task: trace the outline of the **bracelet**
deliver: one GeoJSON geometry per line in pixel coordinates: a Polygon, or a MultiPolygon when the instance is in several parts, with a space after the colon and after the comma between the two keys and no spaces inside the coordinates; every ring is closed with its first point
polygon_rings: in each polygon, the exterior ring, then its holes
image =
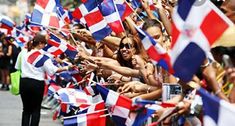
{"type": "Polygon", "coordinates": [[[205,68],[205,67],[209,66],[210,62],[209,60],[207,63],[200,66],[201,68],[205,68]]]}

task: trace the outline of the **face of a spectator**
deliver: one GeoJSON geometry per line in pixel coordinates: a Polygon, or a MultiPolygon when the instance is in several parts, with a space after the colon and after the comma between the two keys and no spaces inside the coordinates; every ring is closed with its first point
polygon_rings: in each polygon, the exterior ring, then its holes
{"type": "Polygon", "coordinates": [[[119,49],[120,47],[120,52],[122,56],[123,59],[127,61],[131,59],[133,55],[134,53],[135,55],[136,50],[134,46],[134,44],[131,39],[127,38],[123,39],[123,40],[120,44],[119,49]]]}
{"type": "Polygon", "coordinates": [[[153,39],[157,42],[159,42],[162,46],[163,42],[163,37],[161,29],[158,27],[155,26],[147,28],[146,32],[152,37],[153,37],[153,39]]]}
{"type": "Polygon", "coordinates": [[[230,17],[230,20],[232,20],[234,24],[235,22],[235,1],[233,0],[229,0],[231,1],[225,2],[223,3],[221,7],[221,9],[225,14],[229,19],[230,17]]]}

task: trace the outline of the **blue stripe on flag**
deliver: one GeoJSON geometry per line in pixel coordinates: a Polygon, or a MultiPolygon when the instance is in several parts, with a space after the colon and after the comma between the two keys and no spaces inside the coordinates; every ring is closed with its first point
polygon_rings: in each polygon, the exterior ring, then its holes
{"type": "Polygon", "coordinates": [[[182,19],[185,20],[186,20],[187,17],[193,5],[196,0],[179,0],[178,3],[178,10],[177,11],[182,19]]]}
{"type": "Polygon", "coordinates": [[[119,13],[119,14],[121,18],[124,13],[126,9],[126,5],[124,4],[116,4],[117,9],[119,13]]]}
{"type": "Polygon", "coordinates": [[[196,44],[191,42],[181,53],[177,58],[173,66],[174,69],[176,73],[174,75],[180,78],[185,81],[190,81],[194,73],[196,73],[198,69],[205,59],[206,57],[205,52],[196,44]]]}
{"type": "Polygon", "coordinates": [[[43,55],[43,56],[35,65],[35,67],[40,67],[44,65],[45,61],[49,59],[49,57],[45,55],[43,55]]]}
{"type": "Polygon", "coordinates": [[[47,52],[49,49],[49,48],[53,47],[52,46],[48,44],[42,49],[47,52]]]}
{"type": "Polygon", "coordinates": [[[2,23],[10,27],[13,27],[15,25],[10,21],[8,20],[3,18],[1,21],[1,23],[2,23]]]}
{"type": "Polygon", "coordinates": [[[125,124],[127,119],[125,118],[119,117],[121,116],[112,115],[112,117],[111,117],[113,121],[114,121],[117,126],[126,126],[126,124],[125,124]]]}
{"type": "Polygon", "coordinates": [[[97,84],[96,87],[97,91],[100,92],[101,95],[103,100],[106,102],[107,96],[109,92],[109,90],[108,89],[101,86],[102,85],[97,84]]]}
{"type": "Polygon", "coordinates": [[[201,95],[203,102],[203,111],[204,115],[207,115],[213,119],[216,123],[217,124],[218,124],[218,120],[220,104],[220,100],[216,97],[212,96],[203,89],[201,87],[198,91],[201,95]]]}
{"type": "Polygon", "coordinates": [[[160,59],[157,64],[159,66],[164,67],[162,68],[168,71],[169,71],[169,68],[165,59],[160,59]]]}
{"type": "Polygon", "coordinates": [[[69,118],[65,118],[64,121],[64,126],[77,126],[78,125],[77,122],[77,116],[69,118]]]}
{"type": "Polygon", "coordinates": [[[142,111],[137,113],[137,117],[136,117],[134,122],[132,126],[142,126],[145,121],[146,121],[148,117],[155,113],[155,110],[146,108],[143,109],[145,110],[139,110],[142,111]]]}
{"type": "Polygon", "coordinates": [[[36,23],[41,24],[42,20],[42,18],[43,14],[39,11],[36,9],[34,9],[32,13],[31,20],[31,21],[36,23]]]}
{"type": "Polygon", "coordinates": [[[84,4],[86,8],[88,11],[89,12],[93,10],[93,9],[97,7],[97,5],[96,0],[87,0],[86,4],[85,2],[84,4]]]}
{"type": "Polygon", "coordinates": [[[73,51],[68,49],[67,50],[66,49],[64,53],[69,57],[72,59],[74,59],[76,56],[78,52],[77,51],[73,51]]]}
{"type": "Polygon", "coordinates": [[[114,5],[113,0],[104,0],[99,7],[100,10],[103,16],[107,16],[111,14],[116,12],[114,5]]]}
{"type": "Polygon", "coordinates": [[[52,39],[57,42],[61,43],[61,42],[60,38],[59,38],[53,34],[51,32],[50,37],[50,39],[52,39]]]}
{"type": "Polygon", "coordinates": [[[61,98],[62,102],[70,102],[68,94],[67,95],[64,91],[63,93],[59,94],[60,98],[61,98]]]}
{"type": "Polygon", "coordinates": [[[92,34],[93,37],[98,41],[102,40],[103,39],[111,33],[113,31],[107,26],[102,29],[93,33],[92,34]]]}

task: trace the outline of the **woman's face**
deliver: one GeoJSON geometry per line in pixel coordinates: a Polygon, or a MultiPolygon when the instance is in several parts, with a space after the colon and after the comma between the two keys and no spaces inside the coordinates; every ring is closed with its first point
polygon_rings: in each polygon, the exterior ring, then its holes
{"type": "Polygon", "coordinates": [[[119,48],[120,46],[120,52],[121,54],[123,59],[127,61],[131,59],[134,54],[135,54],[136,50],[134,46],[134,44],[131,39],[127,38],[123,39],[122,43],[121,41],[119,48]]]}
{"type": "Polygon", "coordinates": [[[155,26],[147,28],[146,32],[152,37],[153,37],[154,40],[162,45],[163,43],[163,37],[161,29],[158,27],[155,26]]]}

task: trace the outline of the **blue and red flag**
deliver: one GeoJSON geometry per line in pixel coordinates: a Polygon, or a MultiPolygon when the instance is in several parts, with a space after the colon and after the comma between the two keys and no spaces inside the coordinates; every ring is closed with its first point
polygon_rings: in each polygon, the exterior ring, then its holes
{"type": "Polygon", "coordinates": [[[27,62],[35,66],[36,67],[42,67],[47,60],[50,59],[47,55],[45,55],[41,50],[39,51],[35,51],[31,54],[29,56],[27,60],[27,62]]]}
{"type": "Polygon", "coordinates": [[[122,96],[116,92],[115,92],[104,87],[98,84],[97,83],[96,87],[98,91],[101,95],[106,104],[107,105],[112,108],[111,111],[112,116],[112,120],[119,126],[121,126],[126,125],[127,121],[130,111],[130,110],[132,106],[132,100],[124,96],[122,96]]]}
{"type": "MultiPolygon", "coordinates": [[[[5,29],[6,30],[6,34],[10,35],[11,33],[11,32],[15,26],[15,24],[9,17],[5,16],[1,15],[3,16],[0,16],[0,24],[1,22],[0,27],[2,29],[5,29]]],[[[4,30],[0,30],[2,31],[4,30]]]]}
{"type": "Polygon", "coordinates": [[[196,0],[179,0],[173,15],[172,34],[171,60],[173,68],[175,72],[174,75],[178,77],[184,81],[190,81],[192,77],[197,71],[207,56],[206,57],[206,52],[210,51],[210,46],[221,36],[230,25],[233,25],[231,21],[217,8],[208,0],[206,0],[204,4],[198,6],[196,0]]]}
{"type": "Polygon", "coordinates": [[[135,25],[135,27],[138,33],[139,37],[140,38],[142,43],[144,47],[147,52],[148,55],[154,64],[156,64],[162,67],[166,70],[170,72],[171,73],[173,73],[174,70],[173,69],[171,66],[170,57],[166,51],[159,43],[155,42],[153,38],[148,34],[141,29],[139,28],[135,25]]]}
{"type": "Polygon", "coordinates": [[[50,38],[48,40],[47,46],[44,48],[42,49],[47,52],[48,52],[53,55],[57,56],[63,53],[64,53],[69,57],[73,59],[75,58],[78,52],[77,52],[76,48],[69,44],[64,40],[59,38],[55,35],[51,33],[50,34],[50,38]]]}
{"type": "Polygon", "coordinates": [[[31,20],[29,20],[33,23],[38,24],[44,26],[48,26],[53,27],[60,28],[64,26],[64,22],[61,20],[60,19],[57,13],[57,5],[58,1],[56,0],[37,0],[33,11],[32,13],[31,20]]]}
{"type": "Polygon", "coordinates": [[[115,3],[117,7],[117,9],[122,20],[122,21],[126,19],[125,18],[134,12],[134,11],[128,4],[125,0],[115,0],[115,3]]]}
{"type": "Polygon", "coordinates": [[[101,12],[104,17],[105,20],[113,31],[118,34],[124,32],[124,28],[122,24],[122,21],[121,21],[119,13],[118,13],[116,5],[115,5],[113,0],[105,0],[100,4],[99,8],[101,12]]]}

